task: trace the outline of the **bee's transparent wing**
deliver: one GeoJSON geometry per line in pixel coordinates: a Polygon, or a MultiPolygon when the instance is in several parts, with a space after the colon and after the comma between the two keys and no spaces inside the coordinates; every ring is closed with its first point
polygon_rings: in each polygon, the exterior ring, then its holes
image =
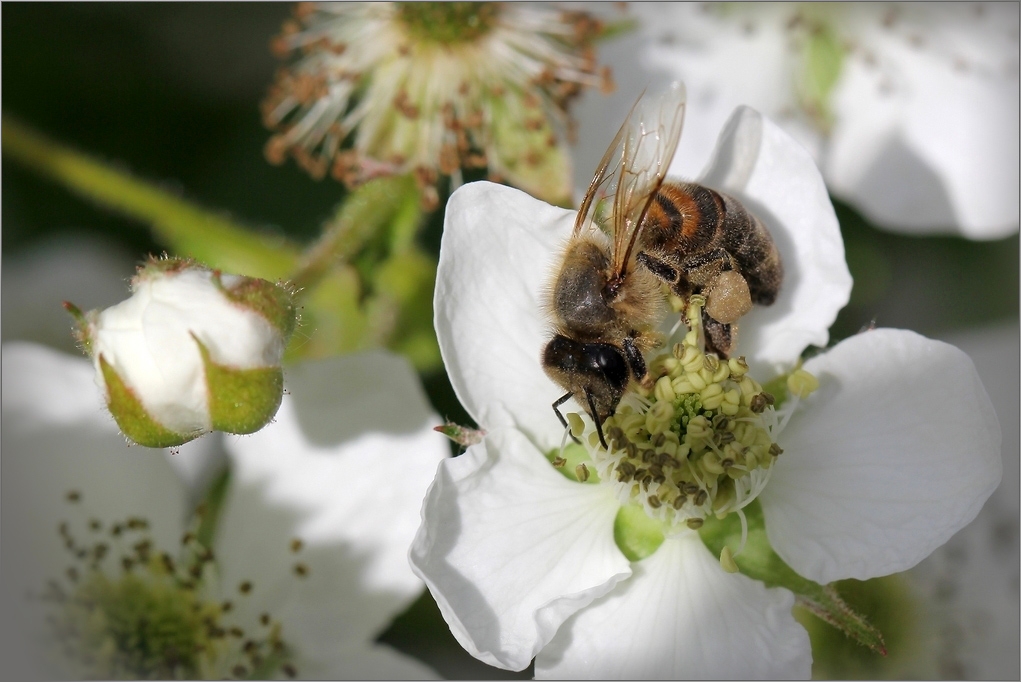
{"type": "Polygon", "coordinates": [[[622,279],[626,274],[633,248],[650,205],[663,182],[676,150],[683,125],[686,98],[684,84],[675,82],[668,90],[653,98],[639,98],[601,165],[615,168],[615,179],[611,186],[614,193],[612,220],[614,245],[612,270],[615,279],[622,279]]]}
{"type": "Polygon", "coordinates": [[[627,135],[631,119],[644,95],[644,90],[632,107],[598,165],[577,213],[573,234],[577,236],[585,225],[591,220],[603,227],[602,222],[593,212],[604,213],[606,199],[613,197],[619,184],[619,174],[622,158],[621,152],[623,141],[627,135]]]}

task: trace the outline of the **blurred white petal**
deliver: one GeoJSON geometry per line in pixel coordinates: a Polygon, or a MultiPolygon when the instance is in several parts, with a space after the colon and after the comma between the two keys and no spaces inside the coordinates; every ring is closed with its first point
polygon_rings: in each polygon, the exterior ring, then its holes
{"type": "Polygon", "coordinates": [[[439,462],[450,453],[446,439],[431,429],[440,422],[429,406],[414,371],[403,358],[380,351],[293,365],[286,370],[287,394],[275,421],[254,435],[228,439],[232,477],[218,533],[222,575],[228,588],[249,579],[255,586],[245,607],[257,614],[266,609],[281,619],[301,650],[323,652],[347,642],[365,642],[376,636],[421,593],[422,585],[407,563],[407,553],[419,523],[422,500],[439,462]],[[292,539],[301,539],[304,547],[296,554],[287,549],[292,539]],[[308,567],[308,576],[300,579],[293,569],[300,562],[308,567]]]}

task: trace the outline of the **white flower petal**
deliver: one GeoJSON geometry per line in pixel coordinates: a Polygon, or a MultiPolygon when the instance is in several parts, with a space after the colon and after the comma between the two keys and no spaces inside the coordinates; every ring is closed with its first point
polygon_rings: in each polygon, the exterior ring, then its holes
{"type": "Polygon", "coordinates": [[[846,340],[829,351],[806,362],[805,369],[819,377],[821,387],[793,417],[779,439],[785,452],[779,457],[772,480],[761,496],[769,538],[776,552],[797,572],[822,584],[845,578],[866,579],[909,569],[974,518],[1001,479],[1000,432],[995,412],[969,357],[952,346],[904,330],[869,330],[846,340]]]}
{"type": "Polygon", "coordinates": [[[483,181],[461,186],[448,200],[438,266],[434,303],[436,331],[442,356],[455,392],[465,408],[483,429],[514,425],[523,431],[545,450],[558,446],[563,430],[550,406],[563,392],[542,372],[541,353],[551,334],[550,325],[541,308],[542,292],[556,272],[559,257],[572,230],[575,212],[547,205],[515,189],[483,181]]]}
{"type": "Polygon", "coordinates": [[[825,346],[828,341],[828,330],[838,312],[849,300],[852,281],[844,256],[844,248],[838,222],[821,176],[808,152],[773,122],[752,109],[741,107],[733,114],[719,140],[713,159],[704,172],[701,182],[737,197],[765,223],[780,251],[784,267],[784,280],[775,304],[768,307],[757,306],[739,322],[738,352],[745,355],[751,365],[766,365],[775,370],[794,362],[808,345],[825,346]]]}
{"type": "Polygon", "coordinates": [[[421,592],[422,584],[407,565],[407,553],[419,523],[421,503],[439,461],[450,453],[446,439],[431,429],[440,422],[431,409],[412,369],[402,358],[380,351],[304,363],[287,369],[287,392],[275,422],[254,435],[227,441],[232,464],[232,479],[216,542],[226,589],[233,591],[242,580],[253,580],[251,599],[237,605],[257,615],[264,609],[284,621],[285,638],[296,643],[306,657],[323,654],[347,641],[367,642],[376,635],[421,592]],[[300,580],[293,568],[300,562],[309,568],[308,576],[300,580]],[[304,546],[297,554],[288,548],[292,538],[302,539],[304,546]]]}
{"type": "Polygon", "coordinates": [[[574,483],[555,471],[524,435],[513,429],[498,429],[461,456],[442,463],[423,507],[423,524],[410,552],[413,569],[425,580],[455,637],[467,651],[487,664],[519,671],[548,643],[564,620],[631,574],[629,564],[613,542],[613,523],[618,507],[609,486],[574,483]]]}
{"type": "Polygon", "coordinates": [[[795,596],[784,588],[766,589],[762,583],[742,575],[725,573],[695,533],[678,538],[667,540],[653,555],[634,565],[634,575],[565,623],[551,643],[536,657],[536,677],[540,679],[809,679],[811,672],[811,650],[807,633],[791,616],[795,596]]]}

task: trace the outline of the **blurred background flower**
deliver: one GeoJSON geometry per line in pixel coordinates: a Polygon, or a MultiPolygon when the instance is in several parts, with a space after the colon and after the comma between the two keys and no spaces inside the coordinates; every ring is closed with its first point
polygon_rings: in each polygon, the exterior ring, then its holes
{"type": "MultiPolygon", "coordinates": [[[[781,123],[813,152],[834,195],[852,204],[877,226],[906,233],[955,233],[976,239],[998,239],[1018,231],[1019,6],[1012,3],[655,3],[632,3],[628,9],[642,24],[630,65],[618,65],[622,91],[641,88],[648,81],[680,79],[687,83],[690,104],[685,137],[673,171],[691,177],[699,170],[700,149],[708,149],[733,107],[746,103],[781,123]]],[[[604,113],[616,119],[620,112],[604,113]]]]}
{"type": "Polygon", "coordinates": [[[438,423],[407,361],[379,351],[296,365],[287,372],[288,393],[274,423],[254,436],[226,439],[211,435],[176,453],[127,446],[104,410],[89,361],[32,344],[16,343],[3,347],[4,552],[3,557],[5,621],[34,639],[25,651],[5,642],[4,660],[33,678],[264,678],[268,677],[421,679],[435,676],[428,667],[373,641],[422,590],[404,558],[419,521],[420,501],[439,461],[449,453],[444,439],[431,428],[438,423]],[[198,468],[208,468],[216,449],[224,449],[229,466],[193,515],[194,478],[178,476],[172,462],[182,457],[198,468]]]}
{"type": "Polygon", "coordinates": [[[565,139],[572,128],[567,106],[585,87],[611,89],[609,69],[597,67],[592,44],[604,28],[585,12],[562,10],[549,6],[484,3],[302,3],[272,45],[280,57],[299,55],[292,66],[281,69],[262,106],[265,125],[278,131],[265,147],[270,163],[281,164],[288,153],[317,180],[329,171],[335,179],[352,186],[374,176],[412,172],[425,187],[427,204],[435,206],[439,199],[434,186],[441,176],[453,176],[454,187],[461,183],[461,169],[486,169],[490,178],[500,178],[553,203],[569,203],[571,191],[570,161],[565,139]]]}
{"type": "MultiPolygon", "coordinates": [[[[443,211],[423,212],[423,187],[410,175],[378,179],[350,192],[342,182],[314,182],[296,164],[269,165],[262,154],[267,138],[259,107],[280,63],[269,45],[293,12],[286,4],[109,4],[7,4],[3,5],[2,339],[31,339],[73,352],[69,321],[59,303],[70,298],[83,308],[106,307],[119,301],[136,262],[148,254],[192,255],[213,266],[275,281],[299,273],[304,279],[303,322],[294,335],[286,362],[386,346],[407,356],[419,372],[434,410],[454,422],[471,425],[440,365],[432,324],[433,279],[443,211]],[[30,146],[35,156],[27,155],[18,120],[68,147],[30,146]],[[103,181],[69,192],[66,186],[84,178],[103,181]],[[93,154],[91,166],[67,149],[93,154]]],[[[979,170],[1003,168],[1002,156],[983,161],[977,154],[997,135],[1017,157],[1017,73],[997,72],[1006,89],[985,88],[980,69],[939,71],[947,62],[933,45],[964,32],[974,66],[1016,39],[1016,21],[983,33],[1002,7],[992,6],[983,18],[948,27],[924,18],[927,8],[901,13],[888,36],[860,9],[869,33],[889,38],[878,52],[894,66],[923,39],[915,64],[934,88],[969,83],[983,102],[1013,101],[1013,127],[997,133],[992,104],[965,127],[983,143],[958,139],[974,172],[966,186],[976,205],[961,209],[932,187],[951,187],[936,164],[927,181],[899,197],[920,198],[942,215],[1015,207],[1007,236],[981,242],[932,234],[950,227],[944,220],[917,226],[918,237],[895,234],[856,195],[831,185],[855,289],[830,332],[833,343],[875,322],[953,341],[973,328],[1000,326],[1016,334],[1018,323],[1017,186],[1008,169],[991,181],[979,170]]],[[[769,41],[775,59],[801,58],[777,36],[796,36],[814,64],[829,65],[835,35],[858,24],[838,22],[819,34],[808,30],[813,21],[776,29],[764,18],[756,39],[726,22],[750,8],[715,9],[699,19],[714,27],[689,46],[650,44],[649,35],[674,34],[669,17],[693,10],[657,5],[648,12],[600,6],[607,27],[637,18],[636,30],[621,35],[608,31],[598,43],[598,64],[612,67],[619,90],[610,97],[590,89],[577,100],[578,144],[569,148],[576,198],[591,179],[592,170],[640,89],[677,78],[681,65],[652,69],[651,51],[668,56],[697,46],[705,59],[745,59],[755,65],[771,64],[755,40],[769,41]],[[745,48],[718,50],[713,41],[745,48]]],[[[924,604],[936,599],[945,615],[940,654],[951,651],[948,641],[969,642],[933,669],[909,660],[902,676],[1018,675],[1015,631],[1000,628],[1018,610],[1017,569],[994,548],[1017,546],[1018,532],[1004,506],[1018,495],[1000,491],[980,518],[948,545],[948,558],[901,612],[928,617],[924,604]],[[983,593],[969,575],[991,576],[983,593]],[[1003,661],[1003,667],[987,668],[982,661],[1003,661]]],[[[430,596],[417,599],[377,638],[449,677],[508,677],[475,661],[453,640],[430,596]]],[[[912,139],[911,154],[893,148],[906,168],[873,179],[892,186],[918,169],[918,157],[933,163],[959,148],[946,146],[947,126],[912,139]]],[[[880,84],[859,50],[844,52],[841,73],[862,75],[858,81],[830,86],[833,136],[843,103],[833,98],[843,89],[854,97],[880,84]]],[[[817,638],[813,646],[835,665],[831,677],[897,675],[856,650],[841,653],[817,638]]],[[[729,70],[698,67],[687,77],[693,106],[698,83],[720,96],[702,105],[728,113],[736,103],[756,104],[749,94],[727,105],[729,70]]],[[[700,145],[710,145],[718,132],[699,133],[694,106],[688,108],[689,131],[681,139],[678,162],[701,163],[700,145]]],[[[215,473],[181,455],[169,461],[189,481],[188,498],[193,505],[215,473]]],[[[804,140],[822,137],[802,104],[827,102],[822,92],[780,93],[793,102],[804,140]]],[[[1017,422],[999,414],[1004,431],[1005,472],[1017,471],[1017,422]]],[[[1017,399],[1017,367],[993,373],[1017,399]]],[[[903,129],[909,118],[877,107],[883,123],[903,129]]],[[[912,108],[912,90],[904,89],[891,99],[912,108]]],[[[436,188],[441,207],[450,183],[441,176],[436,188]]],[[[6,560],[10,538],[6,513],[2,553],[6,560]]],[[[771,81],[751,68],[754,88],[771,81]]],[[[466,169],[464,182],[485,175],[480,169],[466,169]]],[[[12,451],[4,447],[4,473],[12,451]]],[[[864,95],[859,107],[873,107],[864,95]]]]}

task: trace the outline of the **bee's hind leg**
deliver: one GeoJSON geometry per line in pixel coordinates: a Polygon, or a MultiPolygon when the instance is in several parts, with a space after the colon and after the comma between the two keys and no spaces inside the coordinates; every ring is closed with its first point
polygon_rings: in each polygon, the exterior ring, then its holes
{"type": "Polygon", "coordinates": [[[728,359],[732,350],[736,344],[738,328],[737,323],[727,324],[718,321],[713,318],[703,309],[702,314],[702,320],[705,342],[705,352],[710,353],[715,353],[722,359],[728,359]]]}

